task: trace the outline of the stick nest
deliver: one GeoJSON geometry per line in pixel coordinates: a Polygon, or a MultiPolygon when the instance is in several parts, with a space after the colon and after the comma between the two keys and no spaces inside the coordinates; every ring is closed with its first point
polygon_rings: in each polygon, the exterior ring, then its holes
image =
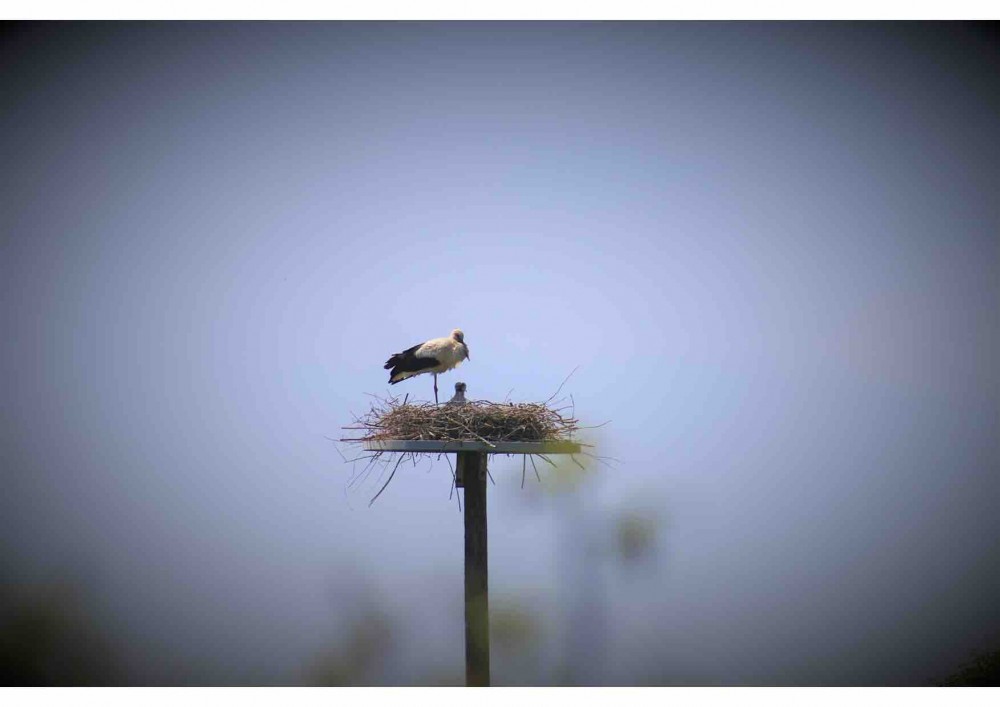
{"type": "Polygon", "coordinates": [[[473,440],[489,442],[546,442],[571,440],[578,427],[578,419],[563,414],[568,408],[554,408],[545,403],[497,403],[486,401],[469,401],[463,404],[443,404],[439,406],[428,403],[400,403],[397,398],[380,399],[376,398],[369,411],[355,420],[355,424],[344,429],[361,431],[364,436],[340,440],[347,442],[363,442],[388,439],[450,441],[473,440]]]}

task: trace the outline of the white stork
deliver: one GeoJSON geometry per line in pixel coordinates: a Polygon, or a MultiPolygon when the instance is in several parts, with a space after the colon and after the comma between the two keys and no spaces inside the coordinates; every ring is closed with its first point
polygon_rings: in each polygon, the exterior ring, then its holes
{"type": "Polygon", "coordinates": [[[425,373],[432,373],[434,377],[435,402],[438,403],[437,375],[456,367],[464,360],[469,358],[469,350],[464,341],[464,334],[460,329],[454,329],[449,337],[436,338],[414,346],[400,353],[393,354],[384,365],[385,370],[391,369],[389,383],[394,384],[413,376],[425,373]]]}

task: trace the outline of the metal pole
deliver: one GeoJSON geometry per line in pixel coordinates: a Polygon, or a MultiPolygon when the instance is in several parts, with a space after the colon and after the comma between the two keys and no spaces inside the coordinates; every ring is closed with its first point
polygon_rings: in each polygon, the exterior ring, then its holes
{"type": "Polygon", "coordinates": [[[466,631],[466,686],[490,686],[490,662],[487,555],[487,503],[486,498],[487,454],[480,452],[458,452],[457,477],[462,481],[465,491],[464,521],[465,527],[465,609],[466,631]]]}

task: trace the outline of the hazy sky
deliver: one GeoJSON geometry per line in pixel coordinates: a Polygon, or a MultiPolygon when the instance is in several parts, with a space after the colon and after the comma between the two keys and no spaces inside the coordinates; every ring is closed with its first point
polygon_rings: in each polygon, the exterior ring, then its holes
{"type": "MultiPolygon", "coordinates": [[[[440,379],[443,392],[462,379],[476,399],[544,400],[577,365],[567,385],[583,423],[613,422],[592,435],[600,453],[620,460],[613,470],[599,467],[572,503],[520,489],[520,462],[496,459],[490,496],[490,581],[495,594],[559,603],[569,579],[561,554],[568,528],[599,529],[614,509],[644,509],[663,519],[656,567],[639,575],[611,571],[596,592],[606,660],[599,680],[744,684],[925,684],[977,649],[1000,643],[1000,236],[1000,44],[995,26],[903,23],[454,23],[7,24],[0,39],[0,381],[1,551],[14,581],[74,569],[91,573],[108,623],[152,657],[203,662],[234,681],[254,670],[276,675],[292,672],[368,601],[386,605],[409,622],[409,634],[385,680],[461,666],[462,527],[444,461],[402,470],[374,507],[375,479],[356,489],[331,437],[388,388],[382,363],[393,352],[461,326],[472,360],[440,379]]],[[[431,399],[431,380],[417,377],[391,392],[431,399]]]]}

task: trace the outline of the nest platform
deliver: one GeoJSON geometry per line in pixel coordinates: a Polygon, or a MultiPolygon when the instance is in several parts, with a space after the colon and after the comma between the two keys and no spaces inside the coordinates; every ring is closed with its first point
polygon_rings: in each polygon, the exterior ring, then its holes
{"type": "Polygon", "coordinates": [[[543,403],[523,403],[476,401],[436,405],[429,403],[402,403],[396,398],[376,399],[369,411],[355,420],[355,424],[344,429],[360,431],[363,435],[340,440],[360,444],[365,450],[376,452],[441,453],[456,452],[483,452],[491,454],[574,454],[580,452],[583,446],[572,438],[578,427],[578,420],[564,414],[568,408],[553,408],[543,403]]]}
{"type": "Polygon", "coordinates": [[[575,454],[581,452],[582,444],[571,441],[537,441],[531,442],[501,441],[493,443],[473,440],[453,440],[449,441],[429,440],[372,439],[362,442],[362,448],[367,451],[384,452],[446,453],[465,452],[484,452],[494,454],[575,454]]]}

